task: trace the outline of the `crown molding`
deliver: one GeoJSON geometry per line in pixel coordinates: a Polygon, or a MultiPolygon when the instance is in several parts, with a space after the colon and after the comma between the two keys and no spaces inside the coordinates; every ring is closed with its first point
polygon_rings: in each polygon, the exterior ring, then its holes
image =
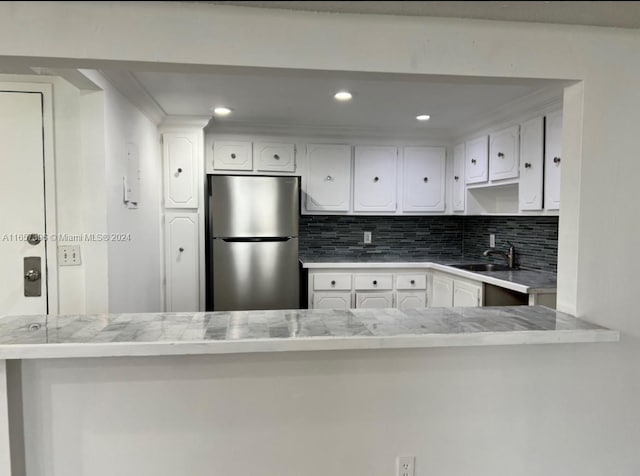
{"type": "Polygon", "coordinates": [[[158,126],[163,132],[171,129],[188,128],[200,128],[204,129],[209,123],[211,120],[211,116],[181,116],[174,115],[170,116],[166,116],[158,126]]]}
{"type": "Polygon", "coordinates": [[[131,102],[140,109],[141,112],[157,125],[163,122],[167,116],[167,114],[151,95],[131,72],[127,71],[109,70],[100,70],[99,72],[124,96],[131,102]]]}

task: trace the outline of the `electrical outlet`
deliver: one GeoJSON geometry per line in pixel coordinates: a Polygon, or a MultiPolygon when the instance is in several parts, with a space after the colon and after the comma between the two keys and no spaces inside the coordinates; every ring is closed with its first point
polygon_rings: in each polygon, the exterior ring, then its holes
{"type": "Polygon", "coordinates": [[[489,247],[491,248],[495,248],[495,234],[490,234],[490,240],[489,247]]]}
{"type": "Polygon", "coordinates": [[[396,476],[415,476],[415,456],[397,456],[397,469],[396,476]]]}
{"type": "Polygon", "coordinates": [[[58,247],[58,261],[60,266],[77,266],[81,265],[80,245],[62,245],[58,247]]]}
{"type": "Polygon", "coordinates": [[[365,231],[364,234],[364,240],[363,238],[364,244],[371,244],[372,242],[372,232],[369,231],[365,231]]]}

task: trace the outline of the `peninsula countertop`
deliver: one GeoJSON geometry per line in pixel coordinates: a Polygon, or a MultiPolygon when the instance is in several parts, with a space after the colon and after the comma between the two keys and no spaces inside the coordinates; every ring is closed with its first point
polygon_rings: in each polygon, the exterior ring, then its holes
{"type": "Polygon", "coordinates": [[[361,257],[301,257],[300,262],[304,268],[316,270],[321,269],[406,269],[411,268],[432,269],[441,271],[465,278],[491,284],[525,294],[534,294],[555,293],[557,288],[557,277],[555,273],[530,269],[518,269],[503,271],[469,271],[453,267],[450,265],[475,261],[467,258],[411,257],[374,254],[361,257]]]}
{"type": "Polygon", "coordinates": [[[232,312],[125,314],[52,316],[0,316],[0,359],[76,358],[89,357],[183,355],[267,352],[413,348],[498,345],[608,342],[618,341],[620,333],[542,306],[515,306],[511,307],[394,309],[309,310],[240,311],[232,312]]]}

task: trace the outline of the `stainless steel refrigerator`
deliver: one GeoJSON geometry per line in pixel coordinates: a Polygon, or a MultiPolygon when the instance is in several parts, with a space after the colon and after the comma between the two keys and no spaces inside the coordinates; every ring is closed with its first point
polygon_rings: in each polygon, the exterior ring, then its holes
{"type": "Polygon", "coordinates": [[[208,175],[208,191],[209,281],[210,302],[214,311],[237,310],[294,309],[299,307],[299,288],[298,233],[300,195],[299,177],[208,175]]]}

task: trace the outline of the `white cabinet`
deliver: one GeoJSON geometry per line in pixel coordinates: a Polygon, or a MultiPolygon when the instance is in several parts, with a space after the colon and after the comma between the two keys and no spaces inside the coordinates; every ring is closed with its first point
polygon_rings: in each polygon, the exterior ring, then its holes
{"type": "Polygon", "coordinates": [[[258,142],[254,144],[254,155],[256,162],[256,171],[291,172],[295,172],[295,145],[284,143],[272,143],[258,142]]]}
{"type": "Polygon", "coordinates": [[[430,302],[430,307],[451,307],[453,304],[453,278],[448,275],[439,273],[434,273],[433,277],[432,292],[432,296],[430,302]]]}
{"type": "Polygon", "coordinates": [[[482,284],[458,279],[454,279],[453,286],[453,307],[477,307],[481,306],[482,284]]]}
{"type": "Polygon", "coordinates": [[[545,131],[545,167],[544,190],[544,207],[549,210],[558,210],[560,207],[560,185],[562,150],[562,112],[558,111],[546,116],[545,131]]]}
{"type": "Polygon", "coordinates": [[[356,308],[371,309],[376,309],[393,308],[393,294],[390,292],[366,292],[364,293],[356,293],[356,308]]]}
{"type": "Polygon", "coordinates": [[[397,148],[388,146],[356,146],[355,151],[354,203],[354,211],[361,212],[379,212],[383,211],[390,212],[395,211],[397,206],[396,190],[397,158],[397,148]]]}
{"type": "Polygon", "coordinates": [[[482,305],[482,283],[467,279],[458,277],[447,273],[437,272],[433,274],[432,289],[430,307],[477,307],[482,305]]]}
{"type": "Polygon", "coordinates": [[[201,170],[199,157],[202,155],[200,139],[198,133],[180,132],[167,132],[162,135],[163,149],[164,183],[164,208],[198,208],[199,181],[203,179],[203,170],[201,170]]]}
{"type": "Polygon", "coordinates": [[[253,169],[253,162],[251,142],[239,141],[215,141],[213,145],[213,166],[215,170],[233,170],[244,171],[253,169]]]}
{"type": "Polygon", "coordinates": [[[393,280],[392,275],[386,274],[362,274],[354,276],[354,288],[357,290],[389,290],[393,289],[393,280]]]}
{"type": "Polygon", "coordinates": [[[165,216],[165,266],[166,288],[166,310],[170,312],[193,312],[199,310],[200,287],[199,276],[199,218],[197,212],[167,212],[165,216]]]}
{"type": "Polygon", "coordinates": [[[520,154],[521,158],[519,186],[519,210],[542,210],[543,201],[544,126],[544,121],[543,117],[537,117],[522,124],[520,129],[521,141],[520,154]]]}
{"type": "Polygon", "coordinates": [[[491,181],[517,178],[519,174],[519,126],[515,125],[491,134],[490,139],[489,177],[491,181]]]}
{"type": "Polygon", "coordinates": [[[312,309],[348,309],[352,308],[351,299],[351,292],[317,292],[313,294],[312,303],[312,309]]]}
{"type": "Polygon", "coordinates": [[[403,150],[404,154],[403,165],[404,169],[403,178],[403,203],[402,208],[404,212],[421,211],[441,212],[445,210],[445,168],[446,152],[444,147],[405,147],[403,150]]]}
{"type": "Polygon", "coordinates": [[[486,182],[488,179],[488,136],[483,136],[473,140],[467,141],[465,147],[465,183],[470,184],[486,182]]]}
{"type": "Polygon", "coordinates": [[[349,211],[351,190],[351,147],[347,145],[317,144],[307,144],[308,173],[306,189],[306,209],[310,211],[349,211]]]}
{"type": "Polygon", "coordinates": [[[397,292],[396,307],[400,309],[424,308],[426,304],[426,297],[425,292],[397,292]]]}
{"type": "Polygon", "coordinates": [[[465,144],[461,143],[454,147],[453,156],[453,175],[451,184],[452,190],[452,211],[465,211],[465,144]]]}

